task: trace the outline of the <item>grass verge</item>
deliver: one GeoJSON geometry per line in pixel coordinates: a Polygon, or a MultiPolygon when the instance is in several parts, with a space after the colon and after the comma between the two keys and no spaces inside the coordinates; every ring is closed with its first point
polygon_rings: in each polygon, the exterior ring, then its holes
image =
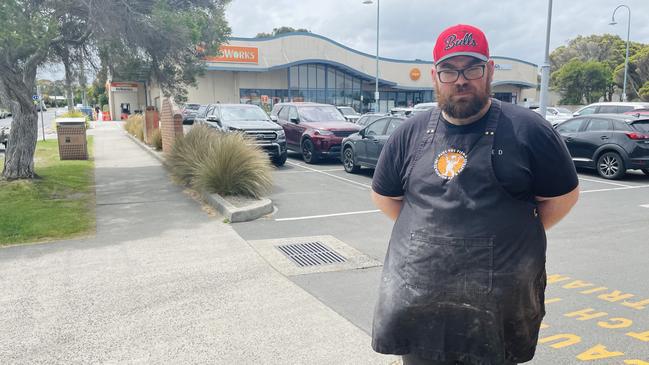
{"type": "MultiPolygon", "coordinates": [[[[39,178],[31,181],[22,180],[16,181],[0,181],[0,246],[19,243],[55,240],[90,234],[95,230],[94,160],[93,138],[88,136],[88,151],[91,158],[87,161],[68,160],[60,161],[58,153],[58,144],[56,140],[38,141],[35,156],[35,171],[39,178]]],[[[5,162],[0,157],[0,166],[5,162]]]]}

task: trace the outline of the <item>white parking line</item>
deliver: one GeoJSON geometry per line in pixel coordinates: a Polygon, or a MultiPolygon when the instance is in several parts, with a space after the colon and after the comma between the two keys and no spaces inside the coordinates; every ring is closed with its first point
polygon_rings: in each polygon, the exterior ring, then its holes
{"type": "MultiPolygon", "coordinates": [[[[277,171],[275,172],[281,174],[298,173],[306,173],[323,172],[340,171],[344,171],[344,169],[340,168],[336,169],[332,169],[318,170],[311,171],[309,170],[303,171],[277,171]]],[[[302,167],[304,166],[299,166],[302,167]]]]}
{"type": "Polygon", "coordinates": [[[299,164],[287,161],[287,163],[296,166],[315,172],[321,173],[328,176],[357,185],[370,189],[371,189],[371,185],[364,184],[348,179],[344,178],[319,170],[315,169],[299,164]]]}
{"type": "Polygon", "coordinates": [[[649,208],[649,204],[643,204],[645,205],[640,205],[640,207],[647,208],[649,208]]]}
{"type": "Polygon", "coordinates": [[[632,186],[615,188],[601,189],[588,190],[580,191],[580,194],[596,192],[614,191],[621,190],[637,189],[642,188],[649,188],[649,185],[644,185],[640,186],[632,186]]]}
{"type": "Polygon", "coordinates": [[[615,183],[607,181],[592,179],[585,178],[581,177],[578,178],[581,180],[598,183],[606,184],[623,187],[631,187],[631,185],[627,185],[618,183],[615,183]]]}
{"type": "Polygon", "coordinates": [[[285,218],[275,219],[275,221],[291,221],[300,220],[313,219],[330,217],[341,216],[352,215],[363,214],[376,213],[381,211],[379,210],[369,210],[365,211],[360,211],[352,212],[340,213],[321,215],[307,216],[301,217],[285,218]]]}

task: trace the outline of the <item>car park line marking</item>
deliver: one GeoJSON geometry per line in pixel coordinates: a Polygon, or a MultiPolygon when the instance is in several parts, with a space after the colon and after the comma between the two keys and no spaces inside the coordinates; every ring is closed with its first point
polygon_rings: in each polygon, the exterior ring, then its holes
{"type": "Polygon", "coordinates": [[[649,204],[643,204],[645,205],[640,205],[640,207],[647,208],[649,208],[649,204]]]}
{"type": "Polygon", "coordinates": [[[580,180],[605,184],[613,185],[623,187],[630,187],[633,185],[628,185],[617,183],[593,179],[583,178],[584,177],[579,177],[580,180]]]}
{"type": "Polygon", "coordinates": [[[381,211],[379,210],[368,210],[366,211],[358,211],[354,212],[338,213],[321,215],[307,216],[299,217],[285,218],[275,219],[275,221],[291,221],[300,220],[313,219],[331,217],[362,214],[376,213],[381,211]]]}
{"type": "Polygon", "coordinates": [[[286,174],[291,173],[306,173],[323,172],[342,171],[344,171],[344,169],[328,169],[324,170],[320,170],[312,171],[308,170],[304,171],[277,171],[276,173],[286,174]]]}
{"type": "Polygon", "coordinates": [[[641,186],[632,186],[615,188],[601,189],[590,190],[580,191],[580,194],[586,193],[599,192],[612,191],[621,190],[625,190],[643,188],[649,188],[649,185],[643,185],[641,186]]]}
{"type": "Polygon", "coordinates": [[[325,175],[344,181],[357,185],[370,189],[371,189],[371,185],[364,184],[348,179],[344,178],[325,172],[305,166],[298,164],[290,162],[286,162],[292,165],[298,166],[305,169],[324,174],[325,175]]]}

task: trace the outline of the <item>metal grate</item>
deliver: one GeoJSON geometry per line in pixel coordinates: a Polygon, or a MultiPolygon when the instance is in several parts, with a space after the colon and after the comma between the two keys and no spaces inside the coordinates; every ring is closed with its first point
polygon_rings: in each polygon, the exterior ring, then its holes
{"type": "Polygon", "coordinates": [[[275,246],[292,261],[300,267],[315,266],[327,264],[340,263],[346,262],[345,258],[336,252],[319,242],[306,242],[308,243],[291,244],[275,246]]]}

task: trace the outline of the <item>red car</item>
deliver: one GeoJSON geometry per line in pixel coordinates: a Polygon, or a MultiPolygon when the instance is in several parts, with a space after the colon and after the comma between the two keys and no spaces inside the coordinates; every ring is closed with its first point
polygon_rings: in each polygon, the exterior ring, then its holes
{"type": "Polygon", "coordinates": [[[305,162],[310,164],[315,163],[322,158],[331,156],[340,158],[342,139],[359,131],[361,127],[346,120],[336,107],[332,105],[302,102],[295,102],[291,103],[279,103],[274,106],[271,115],[271,119],[281,125],[286,135],[288,149],[301,153],[305,162]]]}

